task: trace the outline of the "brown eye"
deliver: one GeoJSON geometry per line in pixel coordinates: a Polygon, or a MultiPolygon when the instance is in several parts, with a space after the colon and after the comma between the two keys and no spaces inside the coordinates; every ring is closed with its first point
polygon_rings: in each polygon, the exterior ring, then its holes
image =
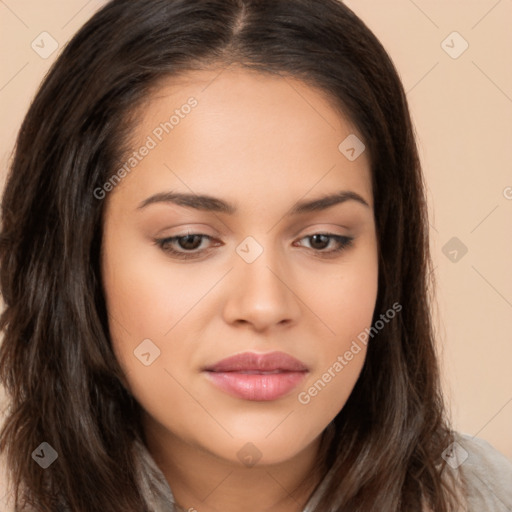
{"type": "Polygon", "coordinates": [[[310,249],[316,252],[319,256],[325,257],[334,256],[338,253],[349,247],[351,247],[355,238],[327,233],[317,233],[305,237],[301,240],[309,240],[310,249]],[[327,250],[326,249],[333,240],[334,242],[334,248],[327,250]]]}
{"type": "Polygon", "coordinates": [[[193,250],[197,249],[200,245],[202,240],[202,235],[194,234],[190,234],[192,235],[188,235],[181,237],[177,237],[178,244],[182,249],[189,250],[193,250]]]}
{"type": "Polygon", "coordinates": [[[197,258],[203,255],[209,248],[200,247],[204,239],[211,241],[212,237],[203,234],[195,233],[188,233],[186,234],[162,239],[158,239],[154,241],[157,246],[166,253],[173,257],[184,259],[191,258],[197,258]]]}
{"type": "Polygon", "coordinates": [[[329,244],[331,238],[327,235],[321,234],[316,234],[309,237],[311,241],[311,245],[313,249],[317,249],[321,250],[326,248],[329,244]]]}

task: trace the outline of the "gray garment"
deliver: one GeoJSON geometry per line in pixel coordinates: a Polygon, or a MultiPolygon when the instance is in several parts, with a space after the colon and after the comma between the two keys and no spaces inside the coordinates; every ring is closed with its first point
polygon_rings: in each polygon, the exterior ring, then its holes
{"type": "MultiPolygon", "coordinates": [[[[452,453],[446,455],[449,468],[465,481],[467,491],[467,512],[512,512],[512,462],[485,441],[481,439],[462,434],[457,434],[452,453]]],[[[144,462],[142,472],[146,496],[160,496],[160,498],[149,500],[154,508],[154,512],[182,512],[175,504],[173,494],[163,475],[145,447],[141,446],[144,457],[144,462]],[[152,474],[149,479],[144,477],[152,474]]],[[[328,473],[324,480],[310,498],[303,512],[312,512],[317,504],[328,481],[333,475],[328,473]]]]}
{"type": "Polygon", "coordinates": [[[494,448],[486,441],[466,435],[459,435],[457,442],[463,449],[455,466],[462,461],[460,466],[453,471],[459,471],[467,484],[468,498],[468,512],[512,512],[512,462],[494,448]]]}

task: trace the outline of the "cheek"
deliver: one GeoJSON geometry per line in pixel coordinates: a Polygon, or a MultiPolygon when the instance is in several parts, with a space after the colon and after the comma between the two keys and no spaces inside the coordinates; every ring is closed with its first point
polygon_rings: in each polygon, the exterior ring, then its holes
{"type": "Polygon", "coordinates": [[[193,307],[208,291],[218,279],[218,273],[199,268],[192,273],[186,264],[182,271],[174,265],[170,265],[163,254],[155,256],[155,249],[147,244],[135,243],[131,244],[125,243],[124,248],[112,242],[105,247],[103,280],[105,284],[105,294],[111,322],[111,333],[114,338],[127,338],[140,343],[144,338],[161,339],[168,336],[182,321],[193,307]]]}
{"type": "Polygon", "coordinates": [[[357,252],[332,274],[321,279],[315,293],[309,295],[313,309],[316,307],[324,324],[329,327],[330,335],[318,337],[318,363],[309,379],[305,383],[298,396],[298,402],[322,422],[328,423],[341,410],[348,398],[358,378],[366,357],[367,345],[372,339],[367,335],[371,328],[378,290],[378,263],[375,245],[372,241],[365,249],[357,252]]]}
{"type": "Polygon", "coordinates": [[[190,266],[184,265],[182,270],[175,265],[170,265],[165,256],[155,255],[154,247],[130,241],[128,236],[119,236],[112,232],[105,240],[102,262],[104,288],[113,350],[125,374],[127,385],[139,402],[150,408],[155,404],[155,411],[164,404],[169,402],[169,397],[190,404],[190,398],[172,377],[184,382],[186,371],[193,367],[192,359],[201,338],[196,315],[198,309],[195,304],[208,309],[207,293],[219,279],[219,272],[203,266],[191,273],[190,266]]]}
{"type": "Polygon", "coordinates": [[[365,239],[358,248],[346,257],[340,264],[315,275],[315,287],[310,287],[307,296],[312,309],[318,312],[318,316],[329,329],[328,337],[323,337],[326,341],[323,346],[324,353],[332,356],[334,352],[344,351],[350,346],[351,340],[366,328],[370,327],[375,307],[378,290],[378,262],[375,239],[365,239]]]}

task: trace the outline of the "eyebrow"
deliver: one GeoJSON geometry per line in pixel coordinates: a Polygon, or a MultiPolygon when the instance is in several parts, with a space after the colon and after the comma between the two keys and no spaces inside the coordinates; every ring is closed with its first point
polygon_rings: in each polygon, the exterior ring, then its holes
{"type": "MultiPolygon", "coordinates": [[[[141,202],[137,209],[142,209],[152,204],[159,203],[171,203],[179,206],[191,208],[203,211],[221,213],[232,215],[236,213],[237,209],[235,205],[224,200],[212,196],[172,192],[166,192],[158,193],[149,197],[141,202]]],[[[352,191],[339,191],[339,192],[327,195],[311,200],[304,200],[297,202],[287,214],[289,216],[298,215],[327,209],[335,205],[344,203],[348,201],[354,201],[370,209],[368,202],[360,195],[352,191]]]]}

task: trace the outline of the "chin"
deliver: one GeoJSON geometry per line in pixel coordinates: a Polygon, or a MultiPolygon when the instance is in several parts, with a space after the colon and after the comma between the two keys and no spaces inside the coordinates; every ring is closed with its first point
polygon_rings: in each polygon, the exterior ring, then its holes
{"type": "MultiPolygon", "coordinates": [[[[206,439],[200,440],[200,446],[218,458],[224,459],[226,463],[249,467],[273,465],[278,465],[297,457],[313,443],[319,437],[305,438],[300,436],[292,435],[289,429],[285,429],[280,433],[274,432],[270,434],[245,430],[245,432],[237,432],[232,439],[226,435],[214,439],[211,435],[206,439]]],[[[300,432],[299,425],[292,428],[295,433],[300,432]]]]}

